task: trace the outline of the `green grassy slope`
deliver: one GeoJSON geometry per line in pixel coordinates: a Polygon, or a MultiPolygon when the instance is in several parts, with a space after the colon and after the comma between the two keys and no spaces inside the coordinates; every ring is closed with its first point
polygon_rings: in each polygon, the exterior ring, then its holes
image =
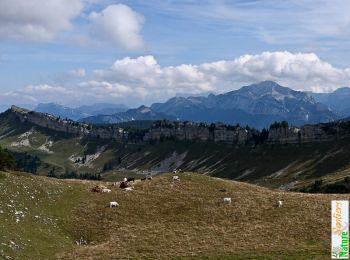
{"type": "Polygon", "coordinates": [[[115,187],[110,186],[112,192],[107,194],[93,193],[88,190],[97,182],[83,181],[57,180],[44,177],[1,173],[0,178],[0,230],[0,253],[2,257],[9,256],[13,259],[49,259],[53,258],[68,259],[152,259],[156,258],[211,259],[330,259],[330,200],[335,199],[349,199],[350,195],[315,195],[275,191],[260,187],[238,182],[219,179],[192,173],[180,174],[181,181],[173,182],[169,173],[149,181],[135,183],[135,191],[126,193],[115,187]],[[88,246],[77,246],[74,241],[82,237],[88,241],[88,246]],[[110,201],[118,201],[120,207],[111,209],[106,207],[110,201]],[[223,197],[232,197],[232,205],[223,205],[223,197]],[[24,215],[16,224],[15,211],[22,211],[24,215]],[[275,207],[279,199],[285,201],[282,208],[275,207]]]}
{"type": "Polygon", "coordinates": [[[26,152],[41,159],[42,163],[38,170],[38,174],[47,175],[53,168],[57,174],[74,171],[78,173],[101,173],[106,180],[120,180],[126,176],[139,176],[142,171],[152,171],[156,173],[170,171],[176,168],[203,173],[214,176],[240,180],[275,188],[281,187],[288,188],[301,188],[321,178],[326,182],[336,181],[348,175],[347,173],[350,168],[350,139],[346,138],[329,142],[324,142],[301,144],[283,144],[237,147],[232,145],[209,142],[188,142],[166,141],[150,144],[124,144],[109,140],[88,138],[88,139],[53,131],[33,125],[20,123],[11,113],[2,113],[0,117],[0,145],[13,151],[20,152],[26,152]],[[85,155],[92,160],[83,165],[75,163],[73,158],[83,157],[85,155]],[[50,142],[49,146],[45,147],[50,142]]]}
{"type": "Polygon", "coordinates": [[[72,218],[73,210],[81,201],[85,200],[86,195],[85,187],[77,183],[73,185],[69,185],[69,183],[43,177],[32,176],[28,174],[20,173],[8,173],[0,172],[0,256],[4,257],[8,255],[12,259],[49,259],[54,257],[57,252],[72,247],[76,236],[72,230],[74,223],[72,218]]]}

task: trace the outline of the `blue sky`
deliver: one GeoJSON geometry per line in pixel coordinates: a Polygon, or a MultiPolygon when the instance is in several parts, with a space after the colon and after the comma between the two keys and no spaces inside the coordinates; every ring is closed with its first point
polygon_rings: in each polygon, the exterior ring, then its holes
{"type": "Polygon", "coordinates": [[[35,105],[41,102],[56,102],[71,106],[97,102],[123,103],[130,106],[135,106],[164,100],[180,93],[196,95],[211,92],[218,93],[236,89],[243,85],[265,80],[274,80],[293,89],[321,92],[332,91],[339,87],[349,85],[350,74],[349,63],[350,54],[347,50],[350,38],[350,2],[343,0],[306,0],[302,1],[292,0],[280,1],[274,0],[198,1],[194,0],[182,1],[127,0],[123,1],[101,0],[48,0],[44,3],[40,0],[1,0],[0,5],[0,102],[5,105],[13,103],[35,105]]]}

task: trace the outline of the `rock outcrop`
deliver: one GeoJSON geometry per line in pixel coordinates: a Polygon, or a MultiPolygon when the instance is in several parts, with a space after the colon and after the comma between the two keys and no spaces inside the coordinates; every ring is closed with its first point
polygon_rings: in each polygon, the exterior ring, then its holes
{"type": "Polygon", "coordinates": [[[350,121],[339,121],[314,125],[306,125],[299,128],[288,126],[287,122],[273,124],[268,131],[266,130],[260,132],[254,129],[246,128],[218,123],[216,124],[196,123],[188,121],[169,121],[165,120],[159,121],[155,121],[150,129],[142,131],[135,135],[116,125],[99,126],[81,123],[70,120],[64,120],[54,116],[44,113],[35,112],[12,106],[10,111],[22,122],[29,122],[36,125],[53,130],[81,136],[87,136],[105,139],[113,139],[120,142],[132,142],[136,141],[141,142],[159,141],[169,139],[175,140],[198,141],[209,141],[226,143],[236,145],[253,145],[267,143],[301,143],[327,141],[350,136],[350,121]]]}

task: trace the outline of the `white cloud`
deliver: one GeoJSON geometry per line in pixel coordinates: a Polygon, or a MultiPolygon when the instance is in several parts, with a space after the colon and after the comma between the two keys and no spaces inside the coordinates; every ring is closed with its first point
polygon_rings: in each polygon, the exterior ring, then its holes
{"type": "Polygon", "coordinates": [[[41,102],[57,101],[67,104],[77,104],[78,99],[80,103],[117,102],[133,106],[162,101],[172,97],[179,93],[183,93],[195,95],[203,93],[213,92],[220,93],[234,90],[246,85],[266,80],[273,80],[283,85],[297,90],[321,92],[327,92],[346,85],[350,82],[350,68],[337,68],[322,60],[315,53],[264,52],[256,55],[244,55],[231,60],[224,60],[196,65],[184,64],[177,66],[161,66],[153,56],[142,56],[135,58],[128,57],[115,61],[109,69],[97,70],[91,75],[86,75],[83,69],[74,70],[74,74],[85,75],[86,80],[78,83],[78,87],[71,87],[53,86],[45,84],[28,86],[20,91],[8,93],[9,99],[16,95],[25,95],[27,99],[33,98],[41,102]]]}
{"type": "Polygon", "coordinates": [[[136,12],[126,5],[121,4],[111,5],[108,6],[100,12],[93,12],[89,15],[84,14],[86,7],[97,1],[91,0],[6,0],[0,0],[0,39],[23,41],[44,42],[51,41],[57,37],[60,33],[67,31],[73,32],[67,36],[69,41],[82,46],[91,46],[96,40],[100,42],[106,41],[112,43],[113,47],[120,48],[131,51],[141,49],[144,45],[141,33],[144,21],[143,16],[136,12]],[[90,38],[86,25],[90,28],[94,37],[90,38]],[[77,23],[74,19],[80,17],[84,23],[77,23]]]}
{"type": "Polygon", "coordinates": [[[72,77],[79,78],[85,77],[86,74],[85,69],[79,68],[78,69],[74,69],[69,71],[68,72],[67,74],[72,77]]]}
{"type": "Polygon", "coordinates": [[[178,92],[182,92],[201,93],[199,92],[214,90],[213,86],[209,83],[215,79],[211,75],[207,75],[199,70],[198,66],[184,64],[179,66],[161,67],[153,56],[141,56],[134,59],[127,57],[120,60],[116,60],[109,70],[95,70],[94,73],[97,79],[97,80],[104,81],[117,82],[136,88],[146,88],[151,92],[150,95],[154,95],[156,93],[171,94],[175,94],[178,92]]]}
{"type": "Polygon", "coordinates": [[[103,97],[107,95],[113,95],[111,96],[117,97],[129,95],[133,93],[133,91],[130,87],[117,83],[111,83],[104,81],[100,82],[96,81],[89,81],[87,82],[83,82],[78,85],[81,87],[86,88],[89,90],[89,94],[96,95],[100,97],[103,97]]]}
{"type": "Polygon", "coordinates": [[[66,94],[70,93],[68,90],[62,87],[58,87],[52,86],[45,84],[41,84],[37,85],[31,85],[27,86],[24,90],[25,93],[36,95],[39,95],[43,93],[46,94],[66,94]]]}
{"type": "Polygon", "coordinates": [[[0,38],[28,41],[48,41],[53,39],[59,32],[71,29],[72,25],[71,21],[80,14],[83,7],[83,0],[44,0],[46,1],[38,0],[0,0],[0,38]]]}
{"type": "MultiPolygon", "coordinates": [[[[141,56],[134,59],[128,57],[120,60],[116,60],[109,70],[94,70],[95,83],[100,82],[112,84],[122,84],[134,90],[142,88],[145,90],[144,98],[152,100],[168,98],[177,93],[199,94],[205,92],[223,92],[236,89],[244,85],[266,80],[273,80],[283,85],[299,90],[307,91],[324,92],[332,91],[341,86],[347,85],[350,79],[350,69],[345,69],[337,68],[319,58],[316,54],[312,53],[269,52],[265,52],[255,55],[244,55],[232,60],[224,60],[196,65],[183,64],[178,66],[161,67],[153,56],[141,56]]],[[[105,87],[106,94],[110,91],[105,87]]]]}
{"type": "Polygon", "coordinates": [[[121,4],[115,5],[110,5],[100,12],[92,12],[89,17],[92,25],[91,27],[94,34],[102,38],[111,42],[115,46],[131,51],[140,49],[144,46],[142,37],[140,33],[144,22],[143,16],[134,11],[129,7],[125,5],[121,4]]]}

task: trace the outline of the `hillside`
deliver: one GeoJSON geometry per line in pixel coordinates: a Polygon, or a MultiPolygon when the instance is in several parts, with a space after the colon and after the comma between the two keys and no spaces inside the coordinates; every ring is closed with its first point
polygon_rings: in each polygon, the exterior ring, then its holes
{"type": "Polygon", "coordinates": [[[222,259],[329,259],[330,251],[330,200],[335,199],[350,199],[349,195],[315,195],[275,191],[243,183],[218,179],[192,173],[180,174],[181,182],[172,182],[170,174],[155,178],[151,181],[135,183],[135,190],[129,193],[122,192],[119,188],[111,187],[112,193],[107,194],[93,193],[88,190],[96,183],[84,181],[58,180],[19,173],[0,173],[0,180],[0,213],[0,222],[2,233],[0,237],[0,253],[2,257],[9,256],[13,259],[52,259],[57,257],[63,259],[84,259],[92,257],[96,259],[157,258],[188,258],[201,259],[205,258],[222,259]],[[74,242],[82,237],[88,241],[88,246],[77,246],[74,242]],[[111,209],[107,207],[109,201],[117,200],[121,207],[111,209]],[[223,197],[232,197],[232,205],[222,204],[223,197]],[[275,207],[277,200],[284,200],[283,208],[275,207]]]}
{"type": "MultiPolygon", "coordinates": [[[[27,121],[20,121],[15,113],[10,110],[0,115],[0,146],[14,152],[19,170],[55,177],[91,179],[120,180],[125,176],[141,176],[146,172],[160,174],[177,168],[202,173],[213,176],[229,178],[274,188],[304,190],[322,178],[323,186],[329,183],[343,181],[350,168],[348,157],[350,150],[349,122],[341,121],[329,124],[310,125],[300,128],[280,126],[274,126],[267,132],[260,133],[253,129],[218,124],[216,126],[201,124],[161,122],[160,127],[149,127],[149,121],[136,121],[132,124],[122,124],[110,126],[93,126],[83,125],[73,121],[63,121],[45,114],[31,113],[34,122],[39,122],[41,126],[27,121]],[[176,136],[166,135],[175,130],[176,136]],[[117,139],[122,136],[127,136],[127,139],[117,139]],[[44,126],[51,126],[57,130],[50,129],[44,126]],[[213,139],[199,139],[208,136],[213,139]],[[71,128],[71,133],[65,132],[71,128]]],[[[340,192],[349,191],[350,187],[346,188],[340,192]]]]}

